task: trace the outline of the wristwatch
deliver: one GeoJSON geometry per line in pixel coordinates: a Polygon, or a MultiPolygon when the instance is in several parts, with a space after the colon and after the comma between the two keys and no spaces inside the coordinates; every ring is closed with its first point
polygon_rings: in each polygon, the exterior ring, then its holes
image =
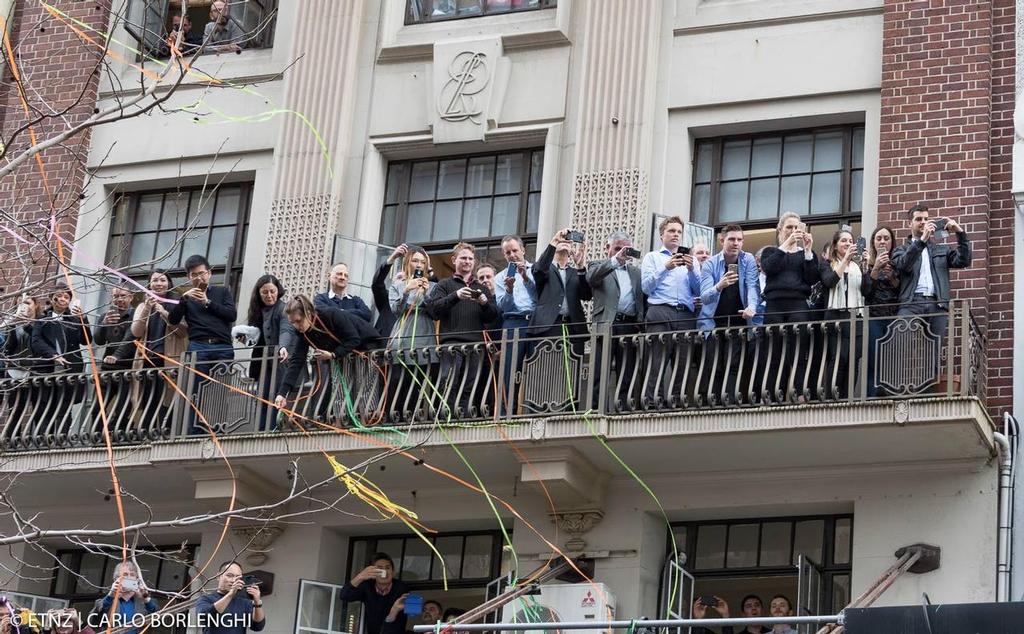
{"type": "Polygon", "coordinates": [[[254,600],[253,604],[254,608],[261,608],[263,604],[261,603],[263,602],[255,602],[254,600]]]}

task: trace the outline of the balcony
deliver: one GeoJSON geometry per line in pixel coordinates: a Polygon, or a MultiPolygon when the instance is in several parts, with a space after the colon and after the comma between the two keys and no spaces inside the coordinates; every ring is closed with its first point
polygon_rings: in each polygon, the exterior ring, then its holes
{"type": "MultiPolygon", "coordinates": [[[[196,456],[196,444],[210,441],[184,394],[189,396],[220,440],[239,455],[265,455],[317,449],[336,451],[368,449],[360,434],[390,428],[406,435],[406,443],[448,444],[432,431],[445,424],[452,442],[551,441],[593,437],[635,441],[687,435],[694,466],[706,459],[720,433],[757,432],[761,435],[729,446],[756,455],[775,439],[784,447],[793,438],[779,435],[797,430],[815,432],[814,455],[801,462],[810,467],[830,454],[858,448],[878,461],[900,460],[919,451],[921,461],[983,456],[991,450],[991,424],[985,409],[986,347],[984,334],[964,303],[953,303],[948,311],[949,327],[945,337],[935,337],[920,319],[895,319],[874,338],[869,334],[879,317],[696,331],[615,335],[604,332],[545,339],[477,333],[482,341],[399,350],[385,348],[351,355],[333,371],[307,363],[305,383],[289,398],[290,415],[270,407],[282,368],[274,358],[241,358],[214,367],[210,381],[199,380],[187,358],[165,368],[43,375],[1,380],[4,451],[12,458],[20,452],[37,468],[56,463],[55,450],[98,449],[106,444],[94,380],[103,388],[111,444],[127,448],[120,455],[140,455],[131,446],[146,445],[169,460],[196,456]],[[251,363],[260,363],[270,374],[260,381],[250,378],[251,363]],[[496,421],[506,424],[499,438],[494,428],[496,421]]],[[[643,461],[653,446],[623,449],[643,461]]]]}

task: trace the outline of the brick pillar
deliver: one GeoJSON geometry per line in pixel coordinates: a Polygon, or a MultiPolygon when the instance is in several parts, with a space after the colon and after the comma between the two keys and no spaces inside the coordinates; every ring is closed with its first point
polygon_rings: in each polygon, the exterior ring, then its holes
{"type": "MultiPolygon", "coordinates": [[[[101,56],[99,48],[84,42],[64,23],[51,17],[38,2],[17,2],[10,28],[10,37],[21,76],[26,85],[29,105],[40,113],[50,114],[34,125],[38,140],[42,141],[83,121],[95,108],[98,75],[93,73],[101,56]]],[[[88,151],[89,136],[88,131],[70,139],[65,145],[48,149],[42,155],[55,206],[63,222],[62,236],[72,237],[84,175],[83,165],[88,151]]],[[[22,164],[15,172],[0,180],[0,209],[12,214],[19,224],[50,217],[50,207],[36,161],[31,160],[22,164]]],[[[19,289],[26,282],[57,271],[56,261],[41,248],[33,249],[29,257],[17,251],[25,247],[6,232],[0,232],[0,287],[6,287],[8,292],[19,289]],[[21,265],[27,261],[32,263],[27,281],[21,265]]],[[[3,86],[0,96],[3,106],[1,126],[3,142],[8,142],[14,132],[27,122],[5,55],[2,66],[3,86]]],[[[58,0],[52,4],[63,11],[105,33],[110,3],[58,0]]],[[[11,144],[5,156],[14,157],[31,144],[27,132],[23,132],[11,144]]],[[[0,222],[9,227],[12,221],[5,216],[0,222]]]]}
{"type": "Polygon", "coordinates": [[[951,275],[952,297],[971,301],[971,309],[990,336],[988,386],[993,414],[1010,403],[1012,334],[1003,318],[1012,308],[1012,206],[1009,195],[1011,132],[1014,69],[1013,0],[982,0],[971,2],[920,0],[886,0],[883,33],[878,222],[895,228],[900,239],[908,233],[906,211],[917,202],[925,202],[940,213],[954,215],[967,230],[974,253],[973,267],[951,275]]]}

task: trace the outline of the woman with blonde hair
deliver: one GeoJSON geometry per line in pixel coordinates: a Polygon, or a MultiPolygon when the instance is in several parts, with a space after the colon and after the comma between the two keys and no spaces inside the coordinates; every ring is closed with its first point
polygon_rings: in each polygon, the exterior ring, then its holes
{"type": "Polygon", "coordinates": [[[434,378],[438,359],[435,323],[426,306],[426,298],[435,285],[429,278],[429,259],[425,251],[419,246],[402,244],[396,249],[396,253],[401,252],[402,263],[401,278],[394,280],[391,286],[391,307],[396,320],[389,337],[387,348],[393,360],[389,376],[389,417],[403,419],[415,409],[417,399],[412,397],[427,391],[412,389],[417,385],[423,386],[425,377],[434,378]]]}

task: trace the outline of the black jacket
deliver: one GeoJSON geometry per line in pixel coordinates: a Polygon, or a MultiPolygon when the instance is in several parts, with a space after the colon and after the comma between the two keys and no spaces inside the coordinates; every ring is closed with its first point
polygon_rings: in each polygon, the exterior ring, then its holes
{"type": "Polygon", "coordinates": [[[184,318],[187,323],[189,340],[212,340],[216,343],[221,343],[228,347],[232,346],[231,327],[237,317],[236,305],[229,289],[221,286],[208,286],[206,293],[209,305],[205,306],[194,300],[182,298],[169,312],[168,322],[172,325],[177,325],[184,318]]]}
{"type": "MultiPolygon", "coordinates": [[[[259,328],[260,333],[253,353],[253,357],[275,357],[279,349],[283,347],[287,349],[290,359],[295,350],[297,334],[284,313],[285,305],[284,301],[280,300],[272,308],[269,318],[268,323],[251,323],[247,325],[259,328]]],[[[263,369],[263,363],[259,358],[250,363],[249,370],[249,376],[255,380],[259,380],[263,369]]]]}
{"type": "Polygon", "coordinates": [[[119,360],[113,365],[105,363],[102,364],[105,369],[130,369],[135,347],[132,343],[133,339],[130,334],[130,328],[134,314],[134,310],[130,309],[119,315],[118,321],[111,326],[102,322],[105,316],[99,318],[99,323],[93,327],[93,341],[98,346],[106,346],[102,356],[114,355],[119,360]],[[130,350],[127,353],[122,349],[126,347],[130,350]]]}
{"type": "Polygon", "coordinates": [[[11,369],[27,371],[33,370],[36,364],[33,359],[34,355],[31,346],[32,333],[34,325],[31,321],[16,326],[6,331],[6,338],[3,344],[2,353],[3,359],[2,363],[3,369],[11,369]]]}
{"type": "MultiPolygon", "coordinates": [[[[381,634],[381,629],[391,608],[399,597],[409,591],[405,583],[398,579],[394,579],[389,592],[385,596],[377,593],[374,580],[368,580],[361,583],[357,586],[352,586],[350,582],[345,583],[340,593],[340,598],[345,601],[353,602],[357,601],[363,603],[364,611],[365,626],[363,631],[367,634],[381,634]]],[[[400,632],[404,631],[407,618],[403,610],[398,615],[394,623],[388,628],[400,632]]]]}
{"type": "MultiPolygon", "coordinates": [[[[568,313],[574,334],[586,331],[586,316],[581,302],[591,299],[592,292],[586,278],[586,269],[576,269],[570,265],[565,271],[566,279],[564,286],[557,267],[554,263],[555,247],[549,244],[541,255],[533,265],[532,270],[537,292],[537,302],[531,322],[530,332],[534,335],[544,334],[556,321],[559,315],[563,299],[567,299],[568,313]]],[[[635,292],[641,292],[638,287],[635,292]]]]}
{"type": "Polygon", "coordinates": [[[476,342],[484,340],[481,331],[486,330],[488,323],[500,317],[495,300],[487,288],[474,280],[468,285],[461,278],[451,277],[437,283],[431,290],[426,300],[426,307],[431,316],[440,322],[440,340],[442,344],[453,343],[476,342]],[[483,305],[473,300],[462,300],[456,294],[458,290],[467,287],[486,293],[488,301],[483,305]]]}
{"type": "Polygon", "coordinates": [[[895,248],[891,255],[891,262],[900,275],[900,300],[903,304],[912,302],[920,275],[921,256],[926,245],[929,250],[932,277],[937,303],[944,308],[949,300],[949,269],[970,267],[972,256],[969,240],[965,231],[957,233],[957,247],[951,248],[945,244],[930,242],[927,245],[921,240],[913,237],[908,238],[906,243],[895,248]]]}
{"type": "Polygon", "coordinates": [[[776,247],[768,247],[762,252],[761,266],[766,278],[763,296],[768,303],[774,299],[807,299],[811,293],[811,286],[820,281],[819,256],[814,253],[812,259],[807,260],[803,251],[799,250],[793,253],[788,253],[776,247]]]}
{"type": "Polygon", "coordinates": [[[53,373],[56,365],[51,359],[60,355],[70,363],[69,372],[82,372],[84,365],[80,347],[85,344],[86,340],[82,325],[84,320],[85,328],[89,328],[89,320],[84,315],[80,317],[68,311],[56,317],[50,308],[41,321],[37,322],[32,332],[31,347],[34,356],[44,359],[37,364],[36,369],[40,374],[53,373]]]}
{"type": "Polygon", "coordinates": [[[389,337],[397,319],[390,306],[390,299],[386,283],[387,278],[391,271],[392,265],[385,261],[377,270],[371,282],[371,290],[375,307],[378,312],[378,316],[375,327],[379,335],[383,337],[389,337]]]}
{"type": "Polygon", "coordinates": [[[333,308],[316,308],[316,317],[313,328],[304,333],[298,333],[294,350],[290,357],[281,388],[281,393],[286,394],[292,391],[305,364],[310,347],[333,352],[336,359],[340,360],[354,350],[368,351],[380,346],[380,338],[375,329],[367,322],[349,312],[333,308]]]}
{"type": "Polygon", "coordinates": [[[886,267],[878,280],[871,278],[870,271],[862,278],[862,289],[865,299],[865,304],[870,307],[869,315],[873,317],[894,316],[898,313],[898,304],[900,300],[899,280],[894,269],[886,267]]]}

